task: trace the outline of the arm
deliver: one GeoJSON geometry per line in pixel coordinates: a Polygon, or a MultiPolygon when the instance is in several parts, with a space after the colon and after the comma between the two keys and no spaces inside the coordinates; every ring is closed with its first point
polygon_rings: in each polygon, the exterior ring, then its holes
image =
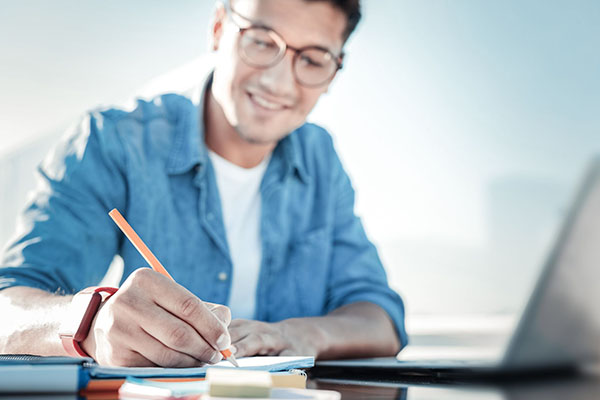
{"type": "Polygon", "coordinates": [[[266,323],[257,321],[235,320],[230,325],[231,338],[237,357],[259,354],[296,355],[311,355],[321,359],[357,357],[375,357],[392,356],[398,353],[400,345],[395,329],[386,312],[377,305],[366,302],[359,302],[343,306],[322,317],[293,318],[275,323],[266,323]]]}
{"type": "MultiPolygon", "coordinates": [[[[98,284],[119,248],[122,237],[106,212],[114,207],[126,210],[127,188],[123,147],[115,133],[114,122],[97,114],[86,118],[74,133],[40,167],[40,188],[24,214],[21,225],[22,229],[1,260],[0,273],[0,351],[8,352],[50,355],[65,354],[58,335],[61,322],[71,317],[70,306],[73,294],[89,286],[98,284]]],[[[104,303],[97,314],[88,336],[81,344],[84,350],[101,364],[129,366],[190,366],[221,359],[217,350],[230,345],[226,327],[230,321],[229,310],[224,307],[205,303],[181,286],[148,269],[139,269],[129,276],[117,293],[104,303]]]]}
{"type": "Polygon", "coordinates": [[[55,295],[39,289],[27,287],[11,287],[0,291],[0,306],[3,322],[0,328],[0,353],[51,355],[66,355],[58,336],[60,324],[66,313],[72,297],[55,295]]]}
{"type": "MultiPolygon", "coordinates": [[[[189,367],[201,365],[206,362],[219,362],[223,356],[214,349],[225,349],[230,347],[230,339],[226,328],[230,321],[230,313],[226,307],[203,302],[184,288],[161,275],[148,269],[140,269],[129,276],[117,293],[101,307],[94,320],[87,338],[81,344],[82,348],[99,363],[104,365],[189,367]]],[[[12,287],[0,291],[0,301],[4,323],[0,329],[0,353],[51,355],[68,355],[63,348],[58,334],[62,322],[71,317],[70,306],[73,296],[63,296],[28,287],[12,287]]]]}
{"type": "Polygon", "coordinates": [[[368,239],[359,218],[354,213],[354,190],[330,142],[328,156],[330,162],[322,170],[331,172],[330,180],[325,186],[331,189],[328,213],[331,217],[331,253],[329,259],[326,293],[326,298],[321,317],[294,318],[270,324],[253,321],[233,321],[230,328],[233,344],[239,352],[239,356],[259,354],[293,354],[300,355],[311,354],[321,358],[368,357],[395,355],[407,342],[404,326],[404,308],[402,300],[388,285],[386,275],[375,247],[368,239]]]}

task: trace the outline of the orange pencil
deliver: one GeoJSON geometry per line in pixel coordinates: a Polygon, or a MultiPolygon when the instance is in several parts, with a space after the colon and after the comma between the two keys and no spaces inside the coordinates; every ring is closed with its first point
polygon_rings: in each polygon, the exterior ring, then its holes
{"type": "MultiPolygon", "coordinates": [[[[109,212],[109,215],[121,230],[152,268],[154,270],[166,276],[174,281],[172,277],[156,257],[137,234],[116,208],[109,212]]],[[[240,367],[230,349],[220,351],[224,358],[236,367],[240,367]]]]}

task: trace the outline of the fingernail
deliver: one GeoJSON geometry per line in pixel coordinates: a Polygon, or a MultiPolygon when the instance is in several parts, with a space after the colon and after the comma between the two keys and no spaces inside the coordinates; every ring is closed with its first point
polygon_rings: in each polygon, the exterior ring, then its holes
{"type": "Polygon", "coordinates": [[[231,345],[231,340],[229,336],[229,335],[224,333],[218,338],[216,343],[219,350],[224,350],[228,349],[231,345]]]}
{"type": "Polygon", "coordinates": [[[223,357],[219,352],[215,352],[213,356],[210,361],[210,363],[215,364],[221,361],[223,357]]]}

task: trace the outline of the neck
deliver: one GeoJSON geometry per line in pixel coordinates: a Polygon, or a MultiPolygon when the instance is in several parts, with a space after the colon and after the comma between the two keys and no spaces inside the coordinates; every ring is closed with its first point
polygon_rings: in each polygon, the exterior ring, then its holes
{"type": "Polygon", "coordinates": [[[208,88],[205,98],[204,111],[205,143],[208,148],[223,158],[243,168],[251,168],[257,166],[274,148],[276,144],[263,144],[251,143],[243,139],[229,123],[225,116],[222,108],[213,95],[211,88],[208,88]]]}

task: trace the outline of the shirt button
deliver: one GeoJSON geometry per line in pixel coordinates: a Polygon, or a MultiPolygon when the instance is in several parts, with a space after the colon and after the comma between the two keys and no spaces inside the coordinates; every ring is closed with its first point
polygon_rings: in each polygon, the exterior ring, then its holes
{"type": "Polygon", "coordinates": [[[218,279],[221,281],[223,281],[227,280],[228,276],[229,275],[225,272],[220,272],[218,275],[218,279]]]}

